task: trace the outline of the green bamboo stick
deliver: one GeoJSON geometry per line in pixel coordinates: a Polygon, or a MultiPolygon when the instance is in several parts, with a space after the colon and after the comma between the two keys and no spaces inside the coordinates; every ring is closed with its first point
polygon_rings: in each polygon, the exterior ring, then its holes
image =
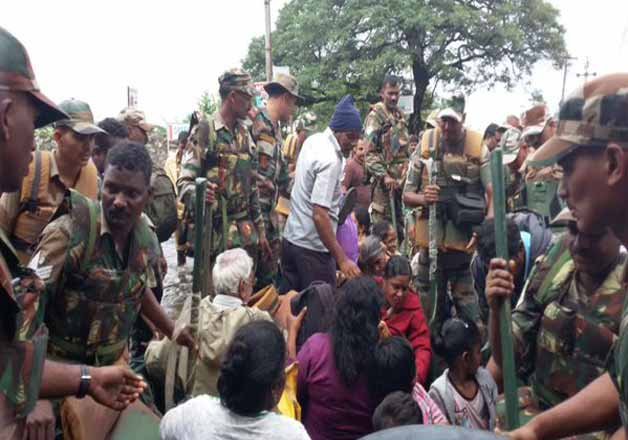
{"type": "Polygon", "coordinates": [[[197,178],[195,181],[195,227],[194,250],[193,283],[193,293],[199,293],[202,288],[202,282],[203,260],[204,262],[203,254],[205,251],[203,244],[203,235],[205,210],[206,202],[205,204],[207,181],[205,178],[197,178]]]}
{"type": "MultiPolygon", "coordinates": [[[[519,427],[518,397],[514,358],[511,319],[511,305],[510,300],[504,300],[500,308],[500,326],[502,357],[502,368],[504,380],[504,391],[506,403],[507,429],[512,430],[519,427]]],[[[503,153],[500,148],[491,152],[491,170],[492,176],[496,253],[497,258],[501,258],[508,261],[508,256],[504,180],[503,161],[503,153]]]]}

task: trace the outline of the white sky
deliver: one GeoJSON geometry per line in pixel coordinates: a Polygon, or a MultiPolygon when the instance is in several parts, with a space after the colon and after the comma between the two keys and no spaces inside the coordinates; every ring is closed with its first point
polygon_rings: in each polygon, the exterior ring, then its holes
{"type": "MultiPolygon", "coordinates": [[[[180,0],[176,2],[160,0],[110,0],[106,2],[90,0],[64,0],[48,1],[20,0],[3,9],[1,25],[16,35],[27,46],[39,82],[44,92],[57,102],[72,97],[87,101],[91,106],[97,120],[117,114],[126,104],[126,85],[137,88],[139,93],[139,107],[146,111],[149,121],[162,125],[182,119],[192,110],[203,91],[217,92],[217,77],[226,69],[238,65],[245,56],[251,37],[264,34],[264,0],[180,0]]],[[[589,57],[592,71],[602,74],[617,71],[628,71],[628,0],[550,0],[561,10],[561,22],[566,27],[567,48],[576,58],[567,78],[567,93],[581,81],[574,74],[582,71],[585,58],[589,57]]],[[[490,91],[478,91],[467,98],[468,125],[481,130],[490,122],[501,122],[507,113],[520,113],[528,104],[532,89],[540,89],[554,111],[557,107],[562,87],[562,72],[553,70],[550,65],[540,65],[534,72],[529,85],[521,85],[510,92],[500,88],[490,91]]],[[[272,0],[272,18],[274,23],[278,10],[288,0],[272,0]]]]}

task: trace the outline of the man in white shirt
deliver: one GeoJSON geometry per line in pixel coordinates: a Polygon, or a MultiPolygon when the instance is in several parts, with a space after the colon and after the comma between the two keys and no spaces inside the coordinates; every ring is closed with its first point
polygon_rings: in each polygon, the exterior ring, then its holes
{"type": "Polygon", "coordinates": [[[336,239],[336,233],[341,193],[341,183],[344,161],[360,138],[362,127],[361,119],[352,96],[346,95],[338,104],[329,126],[324,132],[311,135],[303,145],[297,164],[295,181],[291,195],[291,212],[286,224],[282,246],[281,266],[283,278],[282,293],[291,290],[301,291],[306,288],[314,281],[322,281],[336,287],[336,263],[346,278],[353,278],[360,274],[358,267],[347,256],[336,239]]]}

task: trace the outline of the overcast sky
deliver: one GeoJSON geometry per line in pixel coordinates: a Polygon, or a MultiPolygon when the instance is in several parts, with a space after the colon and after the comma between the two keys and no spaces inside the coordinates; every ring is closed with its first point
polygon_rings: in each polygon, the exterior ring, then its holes
{"type": "MultiPolygon", "coordinates": [[[[251,38],[264,33],[264,0],[239,0],[119,1],[68,0],[44,1],[23,0],[11,4],[11,8],[3,8],[1,25],[16,35],[28,48],[40,86],[56,102],[72,97],[88,101],[97,119],[117,114],[126,104],[126,86],[130,85],[138,90],[140,107],[146,111],[149,121],[162,125],[179,120],[191,111],[204,90],[217,92],[217,77],[229,67],[238,66],[245,55],[251,38]]],[[[628,71],[628,0],[551,0],[561,11],[561,22],[565,26],[568,50],[576,58],[567,78],[567,92],[583,80],[576,77],[576,72],[582,72],[585,59],[589,57],[592,71],[602,74],[617,71],[628,71]]],[[[559,102],[562,83],[562,72],[554,71],[549,65],[540,65],[534,72],[530,85],[523,84],[511,92],[500,89],[476,92],[467,98],[468,125],[482,130],[491,121],[500,122],[507,113],[520,113],[529,102],[530,91],[539,88],[554,111],[559,102]]],[[[274,23],[279,9],[287,0],[272,0],[272,18],[274,23]]]]}

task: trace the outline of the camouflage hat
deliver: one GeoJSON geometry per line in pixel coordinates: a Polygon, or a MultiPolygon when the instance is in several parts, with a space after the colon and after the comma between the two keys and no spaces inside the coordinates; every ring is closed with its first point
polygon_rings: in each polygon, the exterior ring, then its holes
{"type": "Polygon", "coordinates": [[[239,91],[254,97],[257,93],[252,84],[251,76],[245,71],[239,68],[235,68],[227,71],[219,77],[219,83],[220,87],[229,91],[239,91]]]}
{"type": "Polygon", "coordinates": [[[34,127],[39,128],[58,120],[69,117],[65,113],[40,91],[28,54],[25,48],[13,35],[0,26],[0,91],[19,92],[25,92],[30,94],[34,99],[39,112],[34,127]]]}
{"type": "Polygon", "coordinates": [[[628,73],[621,73],[602,76],[581,86],[564,101],[559,112],[556,134],[541,146],[534,154],[530,161],[536,166],[545,166],[555,163],[578,147],[605,146],[610,142],[618,143],[623,147],[628,148],[628,73]]]}
{"type": "Polygon", "coordinates": [[[502,136],[499,146],[503,152],[503,164],[507,165],[515,161],[519,153],[520,147],[520,141],[522,137],[522,132],[514,128],[508,128],[502,136]]]}
{"type": "Polygon", "coordinates": [[[138,127],[142,130],[147,133],[151,131],[154,127],[153,125],[146,122],[145,114],[143,111],[130,107],[126,107],[128,108],[123,109],[118,116],[118,120],[125,123],[131,127],[138,127]]]}
{"type": "Polygon", "coordinates": [[[546,104],[537,104],[525,111],[522,116],[522,121],[523,129],[522,136],[523,138],[534,135],[540,135],[543,131],[548,120],[551,120],[551,115],[546,104]]]}
{"type": "Polygon", "coordinates": [[[299,87],[296,78],[288,74],[281,73],[275,76],[274,80],[264,85],[264,88],[269,95],[274,88],[280,88],[284,90],[297,99],[297,104],[302,105],[305,99],[299,95],[299,87]]]}
{"type": "Polygon", "coordinates": [[[77,133],[87,135],[102,133],[106,133],[106,132],[94,124],[94,119],[89,105],[85,102],[79,100],[73,99],[66,100],[59,104],[59,107],[66,112],[69,118],[60,120],[55,123],[55,127],[68,127],[77,133]]]}

